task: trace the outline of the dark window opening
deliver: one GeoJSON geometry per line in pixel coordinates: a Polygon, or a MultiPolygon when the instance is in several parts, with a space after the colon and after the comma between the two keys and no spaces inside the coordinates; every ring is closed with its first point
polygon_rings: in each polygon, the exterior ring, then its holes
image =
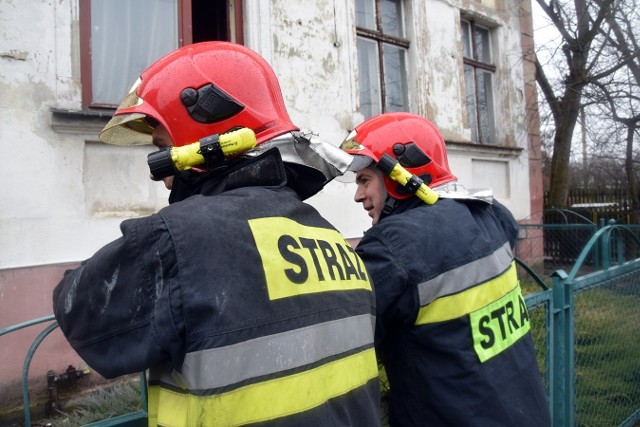
{"type": "Polygon", "coordinates": [[[219,1],[213,2],[209,0],[194,0],[192,3],[192,25],[193,43],[208,41],[225,41],[229,40],[229,34],[227,13],[228,7],[228,1],[220,2],[219,1]]]}

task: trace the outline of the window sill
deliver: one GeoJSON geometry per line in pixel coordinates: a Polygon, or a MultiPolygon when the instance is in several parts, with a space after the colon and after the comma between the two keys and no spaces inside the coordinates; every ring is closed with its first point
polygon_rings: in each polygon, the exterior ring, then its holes
{"type": "Polygon", "coordinates": [[[51,125],[54,131],[65,134],[86,135],[94,135],[96,139],[98,134],[111,118],[115,110],[99,110],[95,109],[79,110],[74,110],[55,108],[51,108],[51,125]]]}
{"type": "Polygon", "coordinates": [[[456,142],[446,141],[447,151],[451,153],[455,152],[468,154],[470,153],[487,155],[493,157],[512,158],[516,158],[520,156],[523,150],[522,148],[480,144],[472,143],[456,142]]]}

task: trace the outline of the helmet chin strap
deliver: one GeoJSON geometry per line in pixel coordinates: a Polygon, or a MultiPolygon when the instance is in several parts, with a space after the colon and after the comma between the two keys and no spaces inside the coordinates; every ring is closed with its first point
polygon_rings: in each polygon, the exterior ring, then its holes
{"type": "Polygon", "coordinates": [[[386,216],[390,215],[397,206],[398,202],[398,200],[389,195],[387,195],[383,208],[381,212],[381,218],[385,216],[386,216]]]}

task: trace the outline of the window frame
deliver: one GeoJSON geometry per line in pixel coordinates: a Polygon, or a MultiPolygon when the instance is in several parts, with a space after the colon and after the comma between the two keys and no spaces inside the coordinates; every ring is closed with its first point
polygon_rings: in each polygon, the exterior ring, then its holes
{"type": "MultiPolygon", "coordinates": [[[[387,95],[385,79],[384,53],[383,50],[385,44],[404,49],[406,58],[408,58],[408,50],[411,44],[409,39],[392,35],[384,32],[382,20],[382,0],[374,0],[375,24],[375,30],[369,28],[361,27],[356,24],[356,37],[361,37],[367,40],[375,42],[376,48],[380,90],[381,113],[387,112],[387,95]]],[[[403,31],[406,35],[406,25],[403,0],[397,0],[400,2],[403,31]]],[[[407,109],[409,108],[408,91],[404,95],[407,109]]],[[[408,84],[408,68],[404,69],[405,74],[404,79],[408,84]]],[[[360,91],[358,95],[360,98],[360,91]]]]}
{"type": "MultiPolygon", "coordinates": [[[[91,42],[91,0],[79,0],[79,33],[81,88],[83,109],[103,109],[114,110],[118,105],[93,102],[91,42]]],[[[227,16],[227,36],[229,41],[240,44],[244,44],[243,27],[243,0],[226,0],[227,16]]],[[[178,42],[179,48],[193,43],[192,26],[192,0],[177,0],[178,42]]]]}
{"type": "MultiPolygon", "coordinates": [[[[465,87],[465,110],[468,115],[475,114],[475,130],[471,129],[473,135],[474,131],[477,136],[477,141],[471,141],[480,144],[497,145],[497,140],[495,120],[496,120],[495,103],[495,77],[497,68],[494,64],[494,55],[492,42],[493,34],[492,28],[478,23],[473,19],[469,18],[461,17],[462,38],[463,46],[462,51],[463,55],[463,69],[469,66],[473,71],[474,93],[474,100],[475,107],[473,111],[468,111],[468,102],[466,102],[467,93],[469,93],[465,87]],[[496,141],[486,141],[480,125],[482,121],[481,109],[478,105],[478,99],[481,98],[477,82],[478,80],[478,70],[483,74],[489,73],[491,76],[491,104],[487,109],[491,117],[489,117],[492,123],[491,127],[492,135],[488,136],[496,141]],[[489,48],[489,57],[490,63],[482,61],[478,57],[478,47],[476,33],[478,28],[486,30],[488,35],[488,40],[486,48],[489,48]],[[471,50],[471,57],[466,56],[464,45],[465,37],[469,37],[469,46],[471,50]]],[[[469,128],[473,125],[468,121],[469,128]]],[[[466,86],[466,78],[463,78],[464,82],[466,86]]]]}

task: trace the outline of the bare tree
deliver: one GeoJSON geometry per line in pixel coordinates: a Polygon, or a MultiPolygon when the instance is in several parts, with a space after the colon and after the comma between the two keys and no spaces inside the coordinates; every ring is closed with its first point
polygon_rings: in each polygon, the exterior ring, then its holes
{"type": "Polygon", "coordinates": [[[622,3],[616,14],[606,17],[606,24],[602,31],[605,42],[611,50],[616,62],[620,66],[609,78],[597,82],[594,86],[595,91],[608,111],[608,117],[614,122],[620,125],[625,133],[623,137],[625,148],[624,168],[627,178],[627,192],[631,207],[634,223],[640,218],[640,200],[638,180],[635,170],[635,164],[634,141],[638,135],[640,124],[640,52],[636,32],[640,31],[640,16],[637,9],[637,0],[629,0],[622,3]]]}
{"type": "Polygon", "coordinates": [[[571,149],[574,130],[581,109],[583,92],[589,84],[605,77],[616,69],[602,57],[604,42],[595,42],[598,37],[602,37],[601,29],[607,17],[613,15],[616,0],[601,0],[597,3],[589,3],[585,0],[560,1],[556,0],[536,0],[561,37],[561,48],[564,60],[559,62],[555,71],[563,76],[561,80],[554,80],[553,72],[547,74],[547,68],[536,58],[536,80],[549,107],[555,127],[551,165],[550,185],[548,202],[550,206],[566,207],[569,183],[569,169],[571,149]]]}

